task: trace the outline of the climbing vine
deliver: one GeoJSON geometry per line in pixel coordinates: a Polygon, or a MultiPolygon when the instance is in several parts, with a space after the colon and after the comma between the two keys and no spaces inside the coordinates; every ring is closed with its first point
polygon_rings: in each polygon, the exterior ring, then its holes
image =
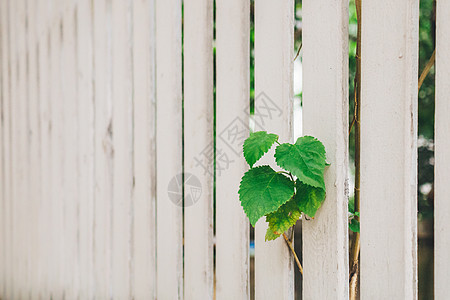
{"type": "Polygon", "coordinates": [[[298,138],[295,144],[287,143],[280,144],[278,135],[262,131],[252,133],[245,141],[243,147],[244,156],[250,168],[242,178],[239,189],[239,198],[244,211],[248,217],[252,226],[264,215],[269,225],[265,237],[266,241],[274,240],[283,234],[291,250],[302,273],[301,266],[293,250],[292,245],[284,233],[295,224],[302,214],[314,218],[317,211],[325,200],[326,192],[324,177],[324,171],[327,164],[325,147],[319,140],[311,136],[305,136],[298,138]],[[282,170],[276,171],[268,165],[254,166],[271,148],[276,143],[274,158],[276,163],[282,170]]]}

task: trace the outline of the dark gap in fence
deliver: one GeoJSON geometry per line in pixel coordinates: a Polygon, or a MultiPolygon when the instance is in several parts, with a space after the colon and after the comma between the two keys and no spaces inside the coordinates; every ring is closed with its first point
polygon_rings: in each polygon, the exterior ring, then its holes
{"type": "Polygon", "coordinates": [[[184,236],[185,213],[185,158],[184,160],[185,154],[185,146],[184,123],[184,119],[185,121],[184,114],[184,1],[182,1],[181,8],[181,68],[182,72],[181,81],[182,105],[182,111],[181,109],[182,119],[182,178],[182,228],[182,263],[183,285],[183,298],[186,286],[185,288],[184,282],[185,274],[185,250],[184,243],[185,235],[184,236]]]}
{"type": "MultiPolygon", "coordinates": [[[[418,183],[417,187],[418,207],[418,283],[419,299],[433,299],[434,295],[434,127],[434,122],[435,110],[434,106],[435,92],[435,69],[432,67],[429,73],[418,92],[418,159],[418,183]]],[[[420,6],[419,29],[419,74],[421,74],[432,54],[436,45],[436,0],[420,0],[420,6]]]]}
{"type": "MultiPolygon", "coordinates": [[[[294,5],[295,5],[294,10],[294,54],[299,53],[299,55],[296,59],[301,60],[301,54],[297,51],[300,51],[302,42],[302,0],[295,0],[294,5]]],[[[301,219],[297,221],[294,227],[294,249],[301,263],[303,263],[302,254],[302,223],[301,219]]],[[[302,300],[302,281],[303,277],[298,268],[294,266],[294,294],[296,300],[302,300]]],[[[300,108],[302,104],[302,91],[299,95],[294,95],[294,97],[292,105],[294,106],[292,110],[294,115],[295,107],[295,103],[294,101],[295,97],[299,96],[300,100],[300,108]]],[[[293,128],[292,133],[296,132],[293,128]]],[[[302,113],[301,111],[296,113],[302,113]]],[[[293,126],[295,124],[293,121],[293,126]]]]}
{"type": "MultiPolygon", "coordinates": [[[[217,120],[217,112],[216,108],[217,96],[216,92],[217,90],[216,82],[217,76],[216,53],[216,0],[213,3],[213,25],[214,23],[213,32],[213,88],[213,150],[213,200],[213,205],[212,209],[213,215],[213,235],[215,238],[216,234],[216,181],[217,177],[216,166],[216,148],[217,134],[216,130],[217,120]]],[[[214,243],[213,252],[213,268],[214,272],[213,276],[214,294],[214,299],[216,295],[216,274],[217,276],[216,269],[216,243],[214,243]]]]}
{"type": "MultiPolygon", "coordinates": [[[[250,41],[250,60],[250,84],[249,107],[249,117],[248,121],[250,130],[252,131],[255,129],[252,127],[253,121],[254,110],[255,88],[255,76],[254,69],[255,65],[254,54],[255,45],[254,40],[255,27],[254,18],[254,0],[251,0],[250,3],[250,41]]],[[[255,300],[255,271],[254,267],[255,263],[254,255],[255,251],[254,244],[255,246],[254,240],[255,236],[253,226],[249,225],[250,234],[249,235],[250,267],[249,265],[250,283],[250,299],[255,300]]]]}

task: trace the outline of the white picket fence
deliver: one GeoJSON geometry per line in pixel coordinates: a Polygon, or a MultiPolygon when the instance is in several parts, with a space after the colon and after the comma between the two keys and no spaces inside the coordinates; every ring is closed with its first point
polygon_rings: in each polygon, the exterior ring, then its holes
{"type": "MultiPolygon", "coordinates": [[[[0,0],[1,127],[0,132],[0,299],[250,299],[249,223],[239,204],[237,190],[246,165],[240,152],[242,140],[249,133],[250,49],[250,0],[215,0],[200,0],[111,0],[0,0]],[[214,15],[216,58],[216,144],[214,140],[214,15]],[[181,200],[181,173],[185,172],[184,209],[181,200]],[[217,160],[214,177],[214,153],[217,160]]],[[[418,0],[362,0],[362,100],[361,189],[361,298],[366,299],[417,299],[417,152],[418,0]]],[[[348,299],[349,272],[347,214],[348,182],[348,0],[303,0],[303,131],[324,141],[330,166],[326,172],[327,199],[314,220],[303,221],[303,299],[348,299]]],[[[255,129],[278,133],[285,142],[292,139],[294,0],[255,0],[255,129]]],[[[450,279],[450,1],[438,0],[436,70],[435,299],[447,299],[450,279]]],[[[255,299],[294,299],[294,264],[283,239],[264,243],[266,224],[260,220],[255,229],[255,299]]]]}

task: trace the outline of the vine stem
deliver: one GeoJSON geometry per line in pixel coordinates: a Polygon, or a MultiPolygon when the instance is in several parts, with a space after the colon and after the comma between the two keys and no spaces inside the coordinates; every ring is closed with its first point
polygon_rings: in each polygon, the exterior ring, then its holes
{"type": "Polygon", "coordinates": [[[434,65],[435,60],[435,56],[436,50],[434,50],[429,60],[423,70],[419,78],[418,85],[418,89],[419,91],[421,87],[432,66],[434,65]]]}
{"type": "MultiPolygon", "coordinates": [[[[361,134],[360,127],[361,105],[361,0],[355,0],[356,11],[357,15],[357,31],[356,62],[356,69],[354,81],[354,95],[355,111],[353,120],[350,126],[350,134],[353,124],[355,127],[355,181],[354,212],[360,212],[360,140],[361,134]]],[[[357,286],[359,267],[360,239],[360,232],[353,232],[350,257],[350,272],[349,276],[350,282],[350,296],[349,294],[351,300],[356,299],[357,291],[357,286]]],[[[356,220],[359,221],[359,217],[355,216],[356,220]]]]}
{"type": "Polygon", "coordinates": [[[295,61],[298,57],[300,54],[300,52],[302,48],[302,43],[300,43],[300,45],[295,57],[293,61],[295,61]]]}
{"type": "Polygon", "coordinates": [[[299,260],[296,254],[292,244],[288,237],[287,237],[285,233],[283,233],[283,236],[294,257],[295,260],[301,274],[303,275],[303,269],[299,260]]]}

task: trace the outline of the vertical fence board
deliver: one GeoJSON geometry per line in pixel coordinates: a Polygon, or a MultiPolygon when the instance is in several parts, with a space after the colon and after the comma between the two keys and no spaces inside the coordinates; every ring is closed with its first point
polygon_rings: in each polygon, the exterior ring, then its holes
{"type": "MultiPolygon", "coordinates": [[[[50,69],[49,46],[50,37],[49,33],[46,29],[41,36],[38,45],[38,74],[39,78],[38,82],[39,96],[40,131],[41,141],[40,155],[41,165],[40,173],[41,181],[41,203],[40,223],[41,225],[39,237],[40,249],[40,269],[38,274],[39,278],[38,284],[41,290],[40,295],[42,299],[50,299],[50,287],[49,283],[50,273],[50,267],[52,259],[51,254],[51,219],[51,207],[50,203],[51,195],[51,166],[50,162],[51,154],[51,139],[50,141],[51,131],[50,90],[49,69],[50,69]]],[[[40,1],[40,6],[39,15],[42,16],[39,22],[41,26],[47,28],[48,23],[46,12],[47,7],[44,2],[40,1]]]]}
{"type": "Polygon", "coordinates": [[[133,0],[133,75],[134,113],[134,165],[135,183],[133,196],[134,208],[133,240],[134,262],[134,299],[153,299],[155,295],[155,273],[156,269],[155,260],[155,240],[156,236],[155,225],[155,185],[156,181],[155,174],[156,167],[155,142],[155,51],[154,0],[150,1],[133,0]]]}
{"type": "Polygon", "coordinates": [[[37,99],[36,108],[36,113],[38,117],[38,128],[35,129],[39,139],[39,144],[35,158],[38,162],[39,167],[35,175],[39,186],[36,192],[39,202],[36,208],[38,216],[36,227],[36,243],[35,247],[37,264],[36,277],[36,283],[37,291],[35,299],[45,299],[50,297],[47,293],[47,272],[48,264],[46,254],[48,250],[48,241],[46,235],[49,229],[47,225],[48,223],[48,213],[49,209],[45,195],[48,188],[47,183],[48,173],[47,154],[42,151],[48,151],[48,138],[46,130],[48,127],[48,115],[45,107],[48,100],[44,90],[46,80],[45,75],[49,66],[47,60],[43,68],[41,64],[43,57],[42,53],[47,42],[47,37],[42,30],[46,27],[47,21],[45,1],[36,1],[35,5],[30,5],[29,10],[34,16],[34,35],[35,33],[34,50],[36,53],[36,69],[35,73],[36,79],[36,89],[35,98],[37,99]],[[47,98],[42,100],[43,96],[47,98]]]}
{"type": "Polygon", "coordinates": [[[26,211],[27,209],[26,203],[29,189],[27,166],[28,161],[27,157],[28,147],[27,131],[28,127],[27,112],[27,103],[26,44],[27,31],[26,30],[26,0],[19,0],[16,5],[15,16],[15,26],[17,36],[16,43],[16,59],[15,64],[16,72],[16,84],[17,92],[14,100],[16,103],[15,126],[17,138],[15,147],[17,154],[15,162],[15,171],[14,171],[16,195],[15,202],[15,227],[14,232],[16,261],[15,296],[20,299],[29,297],[29,278],[28,267],[29,261],[28,252],[29,248],[28,241],[28,235],[26,231],[27,223],[26,211]]]}
{"type": "Polygon", "coordinates": [[[185,293],[186,299],[213,299],[213,182],[214,178],[213,159],[214,152],[213,129],[213,99],[213,0],[189,0],[184,2],[184,167],[186,184],[185,185],[185,235],[185,293]],[[201,194],[197,195],[191,184],[196,178],[199,182],[201,189],[201,194]]]}
{"type": "Polygon", "coordinates": [[[79,265],[80,299],[94,299],[93,235],[94,213],[94,116],[93,85],[93,41],[92,18],[92,3],[88,0],[80,0],[78,4],[76,28],[77,38],[77,80],[78,85],[77,89],[78,121],[78,138],[79,144],[78,150],[79,160],[78,164],[79,190],[78,194],[79,202],[78,217],[79,229],[79,265]]]}
{"type": "MultiPolygon", "coordinates": [[[[292,81],[294,52],[293,54],[294,1],[289,0],[284,2],[266,1],[255,1],[255,113],[254,117],[255,125],[255,130],[265,130],[279,135],[282,142],[290,142],[292,138],[292,106],[293,88],[292,81]]],[[[294,275],[293,264],[288,247],[282,238],[265,243],[267,224],[263,218],[256,224],[255,233],[255,299],[294,299],[294,275]]],[[[272,157],[275,151],[271,150],[261,163],[268,164],[275,167],[272,157]]]]}
{"type": "Polygon", "coordinates": [[[182,0],[156,0],[156,78],[157,123],[156,127],[157,181],[157,257],[157,299],[183,299],[183,246],[182,183],[173,180],[181,179],[182,167],[182,59],[181,53],[182,45],[181,37],[182,7],[182,0]]]}
{"type": "Polygon", "coordinates": [[[6,226],[6,207],[7,207],[5,194],[5,147],[6,143],[5,136],[5,124],[4,120],[6,115],[5,111],[6,103],[5,87],[7,74],[5,74],[4,69],[6,59],[6,39],[7,35],[5,29],[5,1],[0,3],[0,64],[0,94],[1,98],[0,107],[1,118],[0,129],[0,200],[0,249],[3,249],[0,253],[0,295],[5,295],[6,279],[8,275],[6,269],[6,253],[7,249],[6,238],[7,231],[6,226]]]}
{"type": "Polygon", "coordinates": [[[95,298],[104,299],[111,297],[111,264],[112,260],[111,253],[111,236],[112,232],[111,228],[113,184],[113,153],[112,111],[113,107],[112,98],[112,79],[111,8],[111,2],[104,0],[96,0],[93,7],[94,39],[93,47],[94,49],[94,74],[95,128],[95,159],[95,173],[94,178],[95,182],[94,209],[94,274],[95,298]]]}
{"type": "Polygon", "coordinates": [[[435,243],[435,299],[444,299],[448,298],[448,288],[450,284],[450,274],[448,271],[450,267],[450,257],[449,253],[450,243],[450,204],[448,200],[450,193],[449,175],[450,165],[449,147],[450,135],[450,90],[449,86],[450,78],[450,21],[448,17],[450,14],[450,3],[447,1],[437,1],[436,38],[436,77],[435,122],[435,184],[434,188],[435,222],[435,235],[434,239],[435,243]]]}
{"type": "Polygon", "coordinates": [[[63,150],[61,146],[63,143],[63,131],[64,127],[63,108],[62,102],[60,70],[61,66],[61,51],[62,19],[58,17],[58,22],[53,23],[51,29],[51,53],[49,56],[51,60],[51,80],[52,84],[50,100],[51,104],[51,149],[52,155],[51,160],[52,172],[51,187],[52,185],[51,208],[52,231],[51,238],[51,257],[53,257],[50,267],[51,279],[50,284],[52,291],[52,298],[63,298],[64,290],[63,256],[65,245],[62,238],[63,234],[62,230],[64,217],[63,204],[63,180],[62,175],[64,166],[63,163],[63,150]]]}
{"type": "Polygon", "coordinates": [[[131,21],[131,1],[121,1],[117,0],[112,2],[112,48],[113,78],[112,92],[114,109],[113,110],[113,136],[114,154],[113,158],[114,166],[113,193],[113,219],[112,223],[113,229],[112,246],[112,289],[114,297],[122,299],[131,297],[131,268],[131,235],[133,215],[132,208],[133,170],[133,125],[132,121],[133,111],[132,78],[132,57],[131,32],[132,28],[131,21]]]}
{"type": "Polygon", "coordinates": [[[348,150],[348,14],[348,1],[337,0],[329,1],[312,1],[303,1],[303,28],[302,32],[303,54],[303,134],[315,136],[324,143],[327,153],[327,161],[331,164],[325,170],[325,181],[327,192],[327,196],[322,208],[318,211],[314,220],[302,219],[303,235],[303,298],[308,299],[348,299],[348,214],[347,201],[348,193],[347,186],[348,150]]]}
{"type": "Polygon", "coordinates": [[[29,223],[28,231],[30,238],[29,250],[30,268],[30,286],[31,290],[30,299],[38,299],[41,288],[39,285],[40,255],[41,244],[39,240],[39,233],[41,224],[39,216],[42,205],[40,194],[41,185],[40,168],[41,163],[40,156],[40,120],[38,78],[38,68],[37,25],[36,12],[38,8],[36,1],[27,1],[28,28],[27,50],[28,96],[28,117],[29,121],[28,132],[29,145],[28,150],[29,152],[28,156],[29,164],[28,168],[30,191],[28,199],[28,210],[31,215],[27,218],[29,223]]]}
{"type": "Polygon", "coordinates": [[[0,293],[6,297],[9,291],[11,273],[10,262],[10,253],[11,249],[10,236],[11,231],[10,224],[11,217],[10,212],[11,191],[10,186],[11,179],[10,174],[11,155],[10,148],[10,91],[10,76],[9,72],[10,54],[9,50],[10,46],[9,37],[9,19],[8,4],[5,0],[0,3],[0,15],[1,53],[1,71],[2,119],[2,168],[2,196],[3,202],[1,207],[2,213],[2,248],[3,246],[2,257],[3,263],[1,264],[2,282],[0,293]]]}
{"type": "Polygon", "coordinates": [[[418,15],[419,1],[415,0],[383,1],[364,1],[362,7],[362,52],[361,157],[361,297],[371,299],[389,298],[394,299],[417,299],[417,293],[417,182],[417,92],[418,64],[418,15]]]}
{"type": "MultiPolygon", "coordinates": [[[[79,287],[79,260],[78,227],[77,212],[79,208],[78,171],[78,144],[79,146],[78,134],[77,82],[76,73],[77,60],[76,45],[76,34],[77,11],[64,7],[62,23],[63,28],[62,33],[62,62],[60,75],[62,79],[62,91],[63,115],[65,124],[63,134],[63,147],[64,171],[62,175],[64,183],[63,188],[63,197],[59,199],[64,202],[64,217],[63,236],[65,245],[64,258],[63,262],[64,266],[65,288],[65,298],[74,299],[78,297],[79,287]]],[[[67,0],[66,5],[70,4],[71,0],[67,0]]]]}
{"type": "Polygon", "coordinates": [[[17,252],[12,250],[16,249],[15,247],[16,239],[14,230],[16,230],[16,213],[15,209],[16,207],[17,191],[15,186],[16,182],[15,174],[17,151],[17,137],[16,128],[17,118],[16,114],[17,108],[17,74],[16,59],[17,55],[16,38],[16,27],[14,21],[16,18],[15,8],[17,2],[13,1],[8,2],[9,27],[10,39],[9,38],[10,47],[9,51],[10,55],[9,64],[10,90],[11,106],[10,110],[11,122],[11,127],[10,131],[11,137],[10,143],[11,153],[11,171],[10,175],[11,181],[11,194],[10,209],[9,213],[10,217],[10,248],[11,246],[10,255],[10,274],[9,291],[7,295],[8,298],[13,298],[15,295],[17,266],[16,261],[17,252]]]}
{"type": "Polygon", "coordinates": [[[238,193],[240,179],[244,171],[248,168],[242,155],[242,145],[244,140],[248,135],[249,115],[250,63],[249,59],[250,55],[250,1],[236,1],[217,1],[216,6],[217,88],[216,167],[216,226],[216,299],[249,299],[249,223],[240,205],[238,193]]]}
{"type": "MultiPolygon", "coordinates": [[[[17,103],[18,105],[17,97],[18,91],[17,86],[17,38],[16,25],[14,21],[17,17],[16,9],[17,3],[10,2],[9,8],[10,22],[10,29],[11,37],[10,41],[11,45],[10,73],[11,79],[11,120],[12,118],[11,127],[11,148],[15,150],[17,149],[17,141],[18,137],[17,130],[17,103]]],[[[11,160],[11,178],[12,198],[15,201],[11,201],[11,231],[16,230],[17,218],[16,211],[18,195],[16,185],[17,180],[13,170],[17,170],[17,161],[18,151],[12,151],[11,160]]],[[[11,291],[8,297],[17,297],[15,294],[17,270],[17,251],[11,251],[11,262],[12,266],[11,279],[11,291]]],[[[11,234],[11,249],[17,249],[16,242],[16,234],[11,234]]]]}

